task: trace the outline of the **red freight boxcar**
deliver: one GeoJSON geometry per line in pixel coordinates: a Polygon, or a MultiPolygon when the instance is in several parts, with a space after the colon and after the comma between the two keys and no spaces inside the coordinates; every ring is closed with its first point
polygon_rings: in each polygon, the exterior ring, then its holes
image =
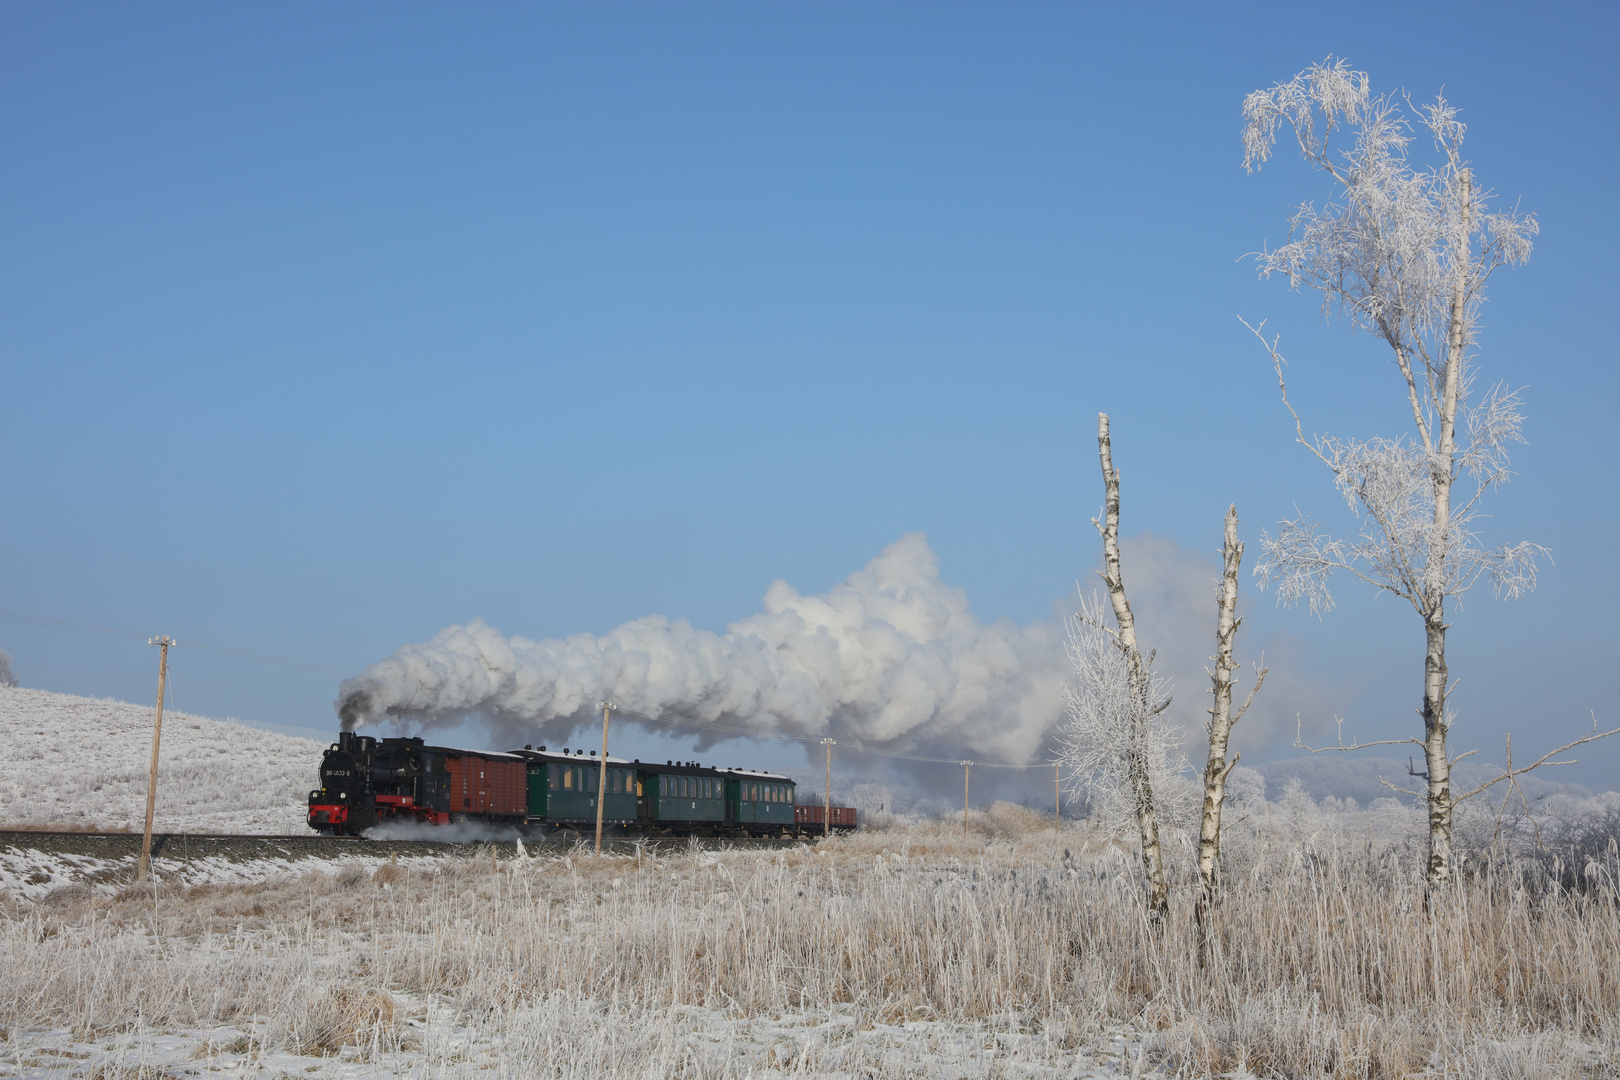
{"type": "Polygon", "coordinates": [[[825,809],[821,803],[795,806],[795,819],[798,824],[812,826],[818,829],[823,827],[824,809],[830,810],[830,825],[833,830],[848,831],[857,828],[857,809],[850,807],[833,806],[825,809]]]}
{"type": "Polygon", "coordinates": [[[471,813],[483,815],[508,815],[520,818],[527,814],[527,765],[523,758],[505,754],[458,754],[447,752],[446,761],[450,775],[450,811],[452,815],[471,813]]]}

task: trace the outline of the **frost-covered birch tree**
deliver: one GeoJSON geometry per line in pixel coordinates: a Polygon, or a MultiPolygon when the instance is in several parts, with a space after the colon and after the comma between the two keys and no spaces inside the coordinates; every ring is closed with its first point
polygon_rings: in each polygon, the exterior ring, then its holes
{"type": "Polygon", "coordinates": [[[1150,916],[1157,921],[1168,913],[1168,893],[1160,835],[1161,799],[1177,769],[1176,734],[1160,717],[1170,702],[1166,684],[1151,671],[1151,656],[1144,658],[1138,646],[1135,621],[1123,583],[1118,536],[1120,509],[1119,475],[1112,462],[1108,415],[1099,413],[1098,445],[1105,490],[1104,517],[1093,521],[1104,543],[1104,568],[1100,573],[1109,593],[1113,625],[1109,627],[1100,598],[1081,596],[1079,612],[1068,622],[1067,650],[1074,678],[1064,688],[1067,719],[1059,731],[1059,760],[1076,782],[1086,784],[1098,814],[1111,823],[1133,818],[1138,828],[1150,916]]]}
{"type": "Polygon", "coordinates": [[[1266,676],[1267,668],[1259,667],[1245,702],[1234,711],[1232,707],[1233,677],[1236,666],[1233,657],[1234,639],[1242,621],[1236,614],[1239,572],[1245,545],[1237,537],[1238,514],[1233,504],[1225,515],[1223,533],[1223,575],[1217,592],[1216,651],[1211,674],[1213,702],[1207,727],[1208,751],[1203,781],[1204,794],[1198,853],[1199,892],[1195,907],[1195,923],[1199,932],[1200,957],[1205,957],[1210,937],[1220,851],[1222,814],[1226,795],[1226,780],[1241,757],[1234,754],[1229,761],[1227,755],[1232,727],[1247,711],[1266,676]]]}
{"type": "Polygon", "coordinates": [[[1341,571],[1409,603],[1425,629],[1421,740],[1425,759],[1429,844],[1427,879],[1430,890],[1451,879],[1454,794],[1448,745],[1447,601],[1486,579],[1498,597],[1516,597],[1534,587],[1540,546],[1527,542],[1488,548],[1478,534],[1483,497],[1509,479],[1509,448],[1523,439],[1520,395],[1502,385],[1476,386],[1478,314],[1493,271],[1528,259],[1538,227],[1534,216],[1493,210],[1462,154],[1465,128],[1444,98],[1416,107],[1405,97],[1372,95],[1366,74],[1330,59],[1266,90],[1256,90],[1244,101],[1244,165],[1251,170],[1270,159],[1279,130],[1291,131],[1302,157],[1331,182],[1335,196],[1319,207],[1307,202],[1295,211],[1288,243],[1257,255],[1262,275],[1283,274],[1292,287],[1318,291],[1325,315],[1342,317],[1387,347],[1396,385],[1409,407],[1412,431],[1399,437],[1308,437],[1287,393],[1277,339],[1265,340],[1299,439],[1326,467],[1357,521],[1350,536],[1330,536],[1311,518],[1284,521],[1275,536],[1265,534],[1255,572],[1285,603],[1306,602],[1314,613],[1331,609],[1330,576],[1341,571]]]}

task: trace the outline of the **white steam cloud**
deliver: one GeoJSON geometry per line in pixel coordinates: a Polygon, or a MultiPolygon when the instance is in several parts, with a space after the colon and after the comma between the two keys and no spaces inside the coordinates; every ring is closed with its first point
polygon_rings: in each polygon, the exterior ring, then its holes
{"type": "Polygon", "coordinates": [[[494,737],[521,743],[549,729],[562,734],[588,719],[598,701],[611,700],[628,710],[803,735],[829,735],[911,752],[965,753],[986,761],[1023,763],[1035,760],[1062,713],[1061,686],[1067,674],[1061,623],[1056,619],[1020,626],[1005,619],[983,624],[970,612],[964,592],[940,581],[936,557],[922,534],[913,532],[891,545],[862,569],[823,595],[805,596],[781,580],[768,588],[762,610],[717,634],[657,615],[633,621],[602,634],[539,640],[504,635],[480,620],[448,627],[427,642],[410,645],[341,684],[337,709],[346,729],[391,720],[415,721],[428,728],[480,714],[492,722],[494,737]]]}
{"type": "MultiPolygon", "coordinates": [[[[1061,617],[1020,626],[1006,619],[985,623],[971,614],[964,591],[941,582],[936,558],[922,533],[906,535],[826,594],[805,596],[781,580],[769,586],[761,610],[716,634],[656,615],[632,621],[603,634],[539,640],[504,635],[480,620],[448,627],[427,642],[407,646],[342,683],[337,708],[347,729],[390,721],[429,730],[477,718],[489,726],[490,746],[561,740],[592,719],[595,703],[606,699],[639,714],[675,716],[761,731],[850,739],[885,749],[987,763],[1032,764],[1050,761],[1068,668],[1061,617]]],[[[1183,728],[1183,752],[1201,768],[1219,566],[1209,555],[1184,549],[1168,538],[1145,535],[1124,542],[1124,574],[1144,646],[1157,649],[1155,670],[1171,683],[1174,701],[1166,717],[1183,728]]],[[[1298,642],[1263,632],[1269,604],[1245,592],[1239,611],[1249,619],[1238,639],[1239,660],[1246,664],[1265,653],[1272,670],[1252,709],[1234,731],[1234,745],[1246,753],[1291,740],[1301,714],[1308,729],[1324,724],[1358,695],[1352,682],[1327,680],[1302,666],[1298,642]]],[[[857,755],[844,761],[905,786],[944,768],[857,755]]],[[[1034,774],[992,772],[983,778],[1015,795],[1023,784],[1042,799],[1034,774]]],[[[697,735],[701,747],[721,737],[697,735]]]]}

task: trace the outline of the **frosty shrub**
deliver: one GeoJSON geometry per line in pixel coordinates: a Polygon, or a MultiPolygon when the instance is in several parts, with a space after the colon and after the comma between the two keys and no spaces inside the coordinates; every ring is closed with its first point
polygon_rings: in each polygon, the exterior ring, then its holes
{"type": "Polygon", "coordinates": [[[1101,598],[1094,594],[1081,597],[1080,612],[1068,622],[1067,649],[1074,675],[1063,694],[1068,719],[1059,727],[1060,757],[1072,788],[1087,799],[1091,816],[1112,834],[1121,836],[1136,829],[1138,809],[1133,769],[1146,769],[1157,814],[1171,829],[1184,830],[1196,820],[1200,793],[1179,750],[1180,730],[1163,719],[1170,686],[1156,674],[1150,675],[1147,702],[1133,694],[1127,657],[1107,627],[1101,598]]]}

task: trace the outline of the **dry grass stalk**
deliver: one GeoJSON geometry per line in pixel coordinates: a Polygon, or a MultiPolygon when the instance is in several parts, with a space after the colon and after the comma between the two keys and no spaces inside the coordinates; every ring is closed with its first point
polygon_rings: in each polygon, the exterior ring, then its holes
{"type": "Polygon", "coordinates": [[[1185,1075],[1213,1075],[1245,1065],[1259,1075],[1400,1078],[1436,1061],[1471,1075],[1497,1075],[1505,1053],[1575,1072],[1620,1055],[1620,911],[1608,886],[1578,896],[1489,870],[1460,880],[1426,919],[1410,871],[1360,846],[1258,844],[1225,881],[1207,966],[1200,971],[1190,904],[1197,879],[1187,874],[1158,933],[1144,915],[1132,854],[1018,808],[996,808],[964,839],[958,824],[867,833],[788,851],[597,858],[582,854],[511,861],[492,874],[485,859],[361,876],[318,874],[258,885],[111,897],[64,896],[53,905],[18,906],[0,926],[0,966],[16,974],[0,986],[0,1027],[106,1029],[138,1013],[150,1023],[179,1025],[265,1019],[272,1042],[314,1048],[383,1043],[398,1034],[392,993],[446,1000],[462,1015],[499,1025],[551,1003],[613,1003],[631,1025],[692,1006],[752,1017],[854,1010],[859,1026],[921,1020],[989,1021],[1008,1029],[1089,1032],[1124,1022],[1152,1032],[1152,1052],[1185,1075]]]}

